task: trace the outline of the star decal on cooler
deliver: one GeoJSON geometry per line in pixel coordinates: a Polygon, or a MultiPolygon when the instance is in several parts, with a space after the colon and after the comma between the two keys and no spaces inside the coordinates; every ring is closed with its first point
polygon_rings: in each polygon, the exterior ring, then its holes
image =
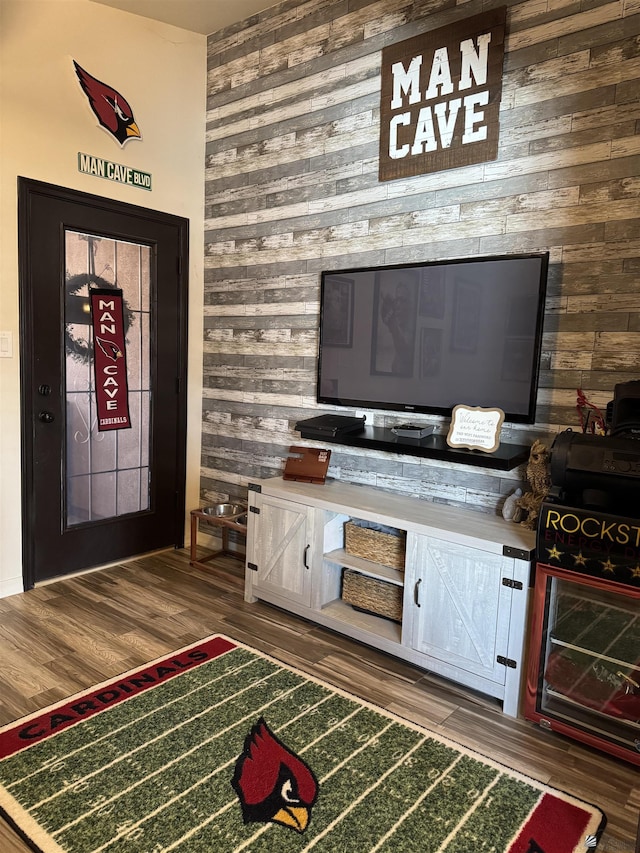
{"type": "Polygon", "coordinates": [[[640,578],[640,564],[636,564],[635,568],[631,569],[631,574],[633,578],[640,578]]]}
{"type": "Polygon", "coordinates": [[[603,568],[603,572],[614,573],[615,569],[615,565],[613,564],[609,558],[605,561],[601,561],[603,568]]]}
{"type": "Polygon", "coordinates": [[[587,560],[582,554],[582,552],[580,552],[577,554],[572,555],[576,565],[582,565],[582,566],[586,565],[587,561],[587,560]]]}
{"type": "Polygon", "coordinates": [[[558,550],[555,545],[551,548],[547,550],[549,555],[549,559],[557,559],[559,560],[562,555],[563,552],[558,551],[558,550]]]}

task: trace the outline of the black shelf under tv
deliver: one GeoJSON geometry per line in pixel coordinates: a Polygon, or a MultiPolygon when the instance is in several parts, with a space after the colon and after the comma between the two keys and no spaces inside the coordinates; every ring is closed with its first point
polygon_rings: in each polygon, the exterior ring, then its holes
{"type": "Polygon", "coordinates": [[[421,439],[411,439],[397,436],[388,428],[365,426],[362,431],[332,435],[319,435],[315,430],[305,430],[303,423],[298,423],[298,427],[302,438],[319,442],[394,452],[419,457],[426,457],[496,470],[510,470],[528,461],[530,450],[528,446],[502,442],[496,451],[489,453],[481,451],[449,447],[446,441],[446,436],[432,434],[421,439]]]}

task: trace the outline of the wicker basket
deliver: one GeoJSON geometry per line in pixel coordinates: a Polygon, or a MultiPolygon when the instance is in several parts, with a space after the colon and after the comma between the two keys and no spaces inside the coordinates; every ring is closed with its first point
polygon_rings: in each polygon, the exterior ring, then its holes
{"type": "Polygon", "coordinates": [[[349,554],[379,563],[383,565],[403,571],[405,566],[405,556],[406,536],[405,532],[398,536],[368,528],[363,528],[350,521],[345,523],[345,549],[349,554]]]}
{"type": "Polygon", "coordinates": [[[376,615],[400,623],[402,619],[403,587],[370,577],[345,567],[342,578],[342,600],[352,605],[355,609],[376,615]]]}

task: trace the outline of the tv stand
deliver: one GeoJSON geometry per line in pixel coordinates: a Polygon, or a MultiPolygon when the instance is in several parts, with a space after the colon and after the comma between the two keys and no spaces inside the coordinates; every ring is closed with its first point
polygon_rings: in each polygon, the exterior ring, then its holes
{"type": "Polygon", "coordinates": [[[444,435],[430,435],[420,439],[412,439],[398,436],[389,428],[365,426],[363,430],[353,433],[345,433],[333,436],[327,435],[319,439],[318,435],[306,431],[300,423],[301,438],[348,446],[374,449],[421,457],[426,457],[496,470],[509,470],[528,461],[530,450],[528,446],[502,442],[494,453],[449,447],[444,435]]]}
{"type": "Polygon", "coordinates": [[[370,487],[331,480],[322,485],[288,481],[277,477],[249,483],[245,601],[264,601],[413,664],[502,701],[504,713],[517,716],[524,669],[524,650],[530,577],[536,534],[493,515],[440,505],[370,487]],[[355,608],[343,596],[343,570],[350,569],[402,601],[400,621],[378,615],[369,607],[355,608]],[[377,542],[366,548],[350,548],[345,525],[356,520],[390,527],[404,535],[404,570],[387,557],[377,542]]]}

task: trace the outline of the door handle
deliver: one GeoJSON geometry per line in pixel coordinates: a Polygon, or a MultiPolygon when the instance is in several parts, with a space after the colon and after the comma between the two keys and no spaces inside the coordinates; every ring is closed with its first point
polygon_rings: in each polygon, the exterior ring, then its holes
{"type": "Polygon", "coordinates": [[[307,545],[304,550],[303,559],[303,561],[305,569],[309,570],[309,566],[307,560],[307,556],[310,546],[311,545],[307,545]]]}
{"type": "Polygon", "coordinates": [[[51,412],[45,411],[41,411],[38,415],[39,420],[44,423],[50,423],[54,421],[54,416],[51,412]]]}
{"type": "Polygon", "coordinates": [[[419,599],[419,587],[423,579],[419,578],[416,582],[414,588],[414,602],[417,607],[421,607],[419,599]]]}

